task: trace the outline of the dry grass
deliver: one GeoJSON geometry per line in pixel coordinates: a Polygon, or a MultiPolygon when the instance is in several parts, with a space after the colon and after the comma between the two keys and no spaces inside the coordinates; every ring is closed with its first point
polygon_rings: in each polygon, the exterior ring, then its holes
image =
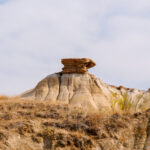
{"type": "Polygon", "coordinates": [[[8,100],[10,98],[8,96],[4,95],[0,95],[0,100],[8,100]]]}
{"type": "MultiPolygon", "coordinates": [[[[132,136],[130,134],[133,132],[137,132],[135,128],[139,129],[138,126],[138,122],[135,126],[135,117],[137,120],[137,116],[141,119],[140,116],[143,117],[145,116],[141,114],[138,114],[135,116],[131,114],[121,114],[117,113],[113,114],[105,114],[101,112],[93,113],[88,113],[84,110],[80,108],[67,105],[67,104],[54,103],[39,101],[25,100],[21,100],[17,97],[7,98],[0,100],[0,120],[1,118],[0,127],[0,150],[7,146],[9,148],[10,144],[16,145],[22,143],[19,149],[24,146],[22,142],[26,141],[26,145],[33,147],[44,145],[42,148],[43,150],[52,149],[56,149],[56,150],[60,148],[65,149],[81,149],[86,150],[94,148],[98,145],[102,148],[107,147],[103,145],[103,140],[107,141],[109,139],[116,141],[127,148],[129,147],[128,138],[132,136]],[[20,143],[16,140],[11,142],[12,136],[20,136],[20,143]],[[11,143],[16,142],[17,143],[11,143]]],[[[141,127],[139,131],[143,136],[145,128],[141,127]]]]}

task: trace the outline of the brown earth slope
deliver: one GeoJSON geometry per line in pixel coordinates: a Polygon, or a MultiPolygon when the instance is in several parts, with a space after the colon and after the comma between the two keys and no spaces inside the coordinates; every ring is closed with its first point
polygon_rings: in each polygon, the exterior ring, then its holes
{"type": "Polygon", "coordinates": [[[62,150],[60,149],[67,150],[149,150],[150,144],[150,109],[144,112],[131,114],[129,113],[112,113],[108,115],[100,112],[94,113],[88,113],[84,110],[77,107],[69,106],[68,104],[54,103],[38,101],[25,100],[15,99],[6,99],[2,98],[0,101],[0,149],[3,150],[62,150]]]}

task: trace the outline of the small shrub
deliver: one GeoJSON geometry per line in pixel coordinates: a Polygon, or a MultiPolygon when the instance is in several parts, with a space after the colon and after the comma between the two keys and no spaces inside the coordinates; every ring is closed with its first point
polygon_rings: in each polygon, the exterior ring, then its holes
{"type": "Polygon", "coordinates": [[[50,128],[51,127],[46,127],[43,132],[44,137],[46,137],[50,139],[53,139],[54,137],[55,132],[54,129],[50,128]]]}

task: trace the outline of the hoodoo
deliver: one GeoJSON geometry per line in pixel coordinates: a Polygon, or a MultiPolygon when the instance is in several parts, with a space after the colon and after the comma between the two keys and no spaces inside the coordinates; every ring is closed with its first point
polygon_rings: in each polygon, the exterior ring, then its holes
{"type": "Polygon", "coordinates": [[[81,59],[77,58],[69,58],[67,59],[62,59],[61,61],[64,66],[64,68],[62,68],[62,73],[87,73],[89,68],[91,68],[95,66],[96,64],[94,61],[88,58],[79,58],[81,59]]]}
{"type": "Polygon", "coordinates": [[[56,102],[54,101],[64,102],[62,103],[83,107],[89,110],[104,110],[113,109],[117,107],[124,108],[133,106],[134,110],[137,111],[144,109],[150,106],[150,91],[146,91],[142,90],[125,88],[123,86],[117,87],[106,84],[103,81],[88,73],[88,69],[95,66],[96,64],[94,61],[88,58],[69,58],[65,59],[60,60],[64,66],[61,72],[49,75],[38,83],[36,87],[20,95],[21,98],[35,100],[44,100],[56,102]],[[125,105],[124,107],[120,106],[121,104],[125,105]]]}

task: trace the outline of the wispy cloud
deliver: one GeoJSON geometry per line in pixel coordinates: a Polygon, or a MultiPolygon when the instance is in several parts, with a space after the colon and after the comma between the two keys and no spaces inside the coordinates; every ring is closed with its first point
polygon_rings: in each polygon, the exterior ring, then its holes
{"type": "MultiPolygon", "coordinates": [[[[95,60],[97,64],[97,66],[89,71],[109,83],[118,85],[120,84],[131,87],[146,89],[149,87],[150,79],[150,71],[148,68],[150,61],[149,57],[150,55],[150,45],[149,41],[150,37],[150,0],[121,0],[123,1],[117,0],[77,0],[73,1],[67,0],[62,1],[60,0],[12,0],[0,5],[0,70],[0,93],[13,94],[19,93],[27,89],[34,87],[37,82],[45,76],[54,72],[60,71],[62,66],[60,63],[60,59],[66,57],[89,57],[95,60]]],[[[5,1],[4,0],[0,2],[0,4],[5,1]]]]}

